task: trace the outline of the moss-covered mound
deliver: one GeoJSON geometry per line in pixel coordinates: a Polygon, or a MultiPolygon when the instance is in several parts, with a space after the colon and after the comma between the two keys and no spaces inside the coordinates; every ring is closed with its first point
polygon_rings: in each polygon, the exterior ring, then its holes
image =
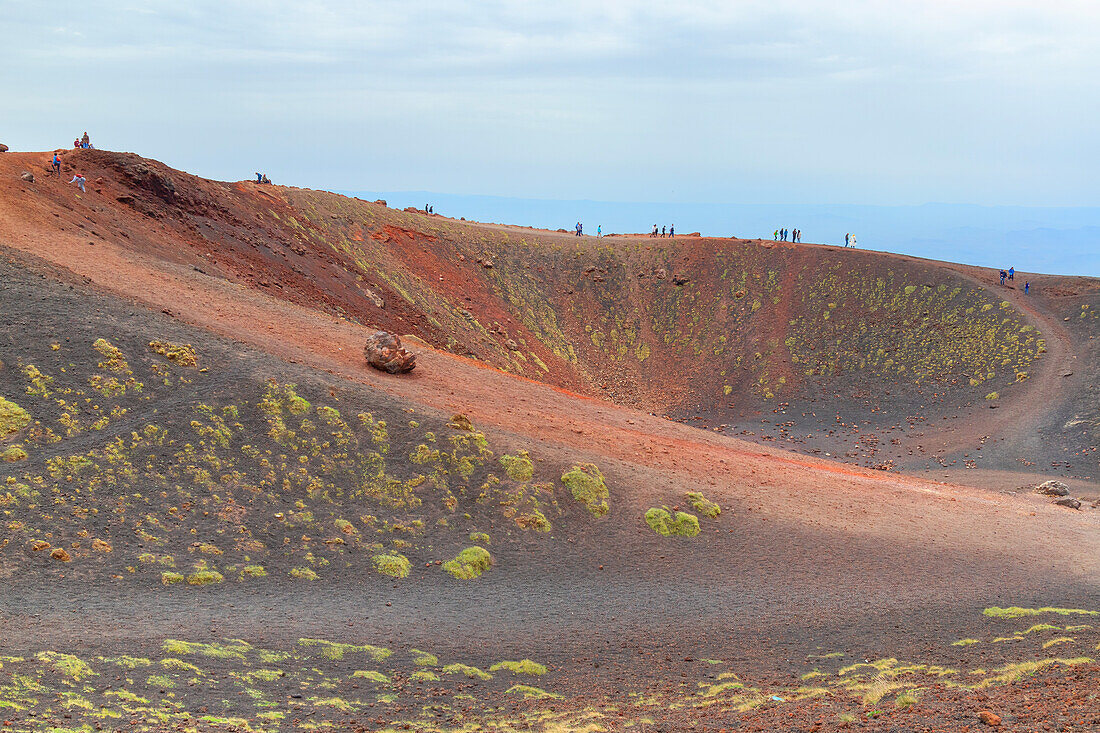
{"type": "Polygon", "coordinates": [[[28,412],[15,403],[0,396],[0,440],[18,432],[27,426],[30,422],[31,418],[28,412]]]}
{"type": "Polygon", "coordinates": [[[699,534],[700,530],[698,518],[694,515],[686,512],[678,511],[674,513],[666,507],[648,509],[644,516],[647,523],[654,531],[663,536],[674,536],[693,537],[699,534]]]}
{"type": "Polygon", "coordinates": [[[710,518],[717,518],[721,513],[721,507],[716,503],[707,499],[702,493],[689,491],[685,493],[685,498],[698,513],[710,518]]]}
{"type": "Polygon", "coordinates": [[[604,480],[603,474],[595,464],[587,463],[580,465],[574,465],[571,470],[562,475],[561,480],[564,485],[571,490],[574,499],[584,504],[591,514],[598,517],[607,514],[609,510],[609,491],[604,480]]]}
{"type": "Polygon", "coordinates": [[[472,546],[461,551],[456,558],[443,564],[443,569],[456,578],[466,580],[478,578],[483,573],[490,568],[492,561],[489,551],[479,546],[472,546]]]}

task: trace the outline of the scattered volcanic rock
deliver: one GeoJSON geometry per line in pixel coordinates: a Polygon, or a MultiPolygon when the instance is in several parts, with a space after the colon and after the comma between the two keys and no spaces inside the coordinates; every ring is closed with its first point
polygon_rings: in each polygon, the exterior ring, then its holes
{"type": "Polygon", "coordinates": [[[1001,718],[993,712],[986,710],[979,711],[979,717],[982,722],[991,727],[997,727],[1001,725],[1001,718]]]}
{"type": "Polygon", "coordinates": [[[69,562],[71,559],[71,557],[67,551],[63,548],[55,548],[51,553],[51,557],[56,560],[63,562],[69,562]]]}
{"type": "Polygon", "coordinates": [[[1045,495],[1062,497],[1066,496],[1070,493],[1069,488],[1066,484],[1056,480],[1049,480],[1039,484],[1036,488],[1037,492],[1045,495]]]}
{"type": "Polygon", "coordinates": [[[34,175],[28,171],[24,171],[21,175],[21,179],[29,183],[34,183],[35,179],[34,175]]]}
{"type": "Polygon", "coordinates": [[[379,331],[369,337],[364,348],[364,353],[368,363],[375,368],[393,374],[408,372],[415,368],[416,356],[401,346],[400,338],[393,334],[383,331],[379,331]]]}
{"type": "Polygon", "coordinates": [[[1069,497],[1063,497],[1065,498],[1058,499],[1053,502],[1056,505],[1062,506],[1073,509],[1079,510],[1081,506],[1081,502],[1075,498],[1069,497]]]}

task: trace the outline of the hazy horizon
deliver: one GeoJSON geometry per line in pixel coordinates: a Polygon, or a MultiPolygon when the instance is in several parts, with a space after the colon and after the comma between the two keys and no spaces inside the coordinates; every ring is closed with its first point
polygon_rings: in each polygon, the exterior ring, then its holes
{"type": "Polygon", "coordinates": [[[556,2],[411,0],[397,5],[379,0],[273,0],[267,3],[132,4],[129,0],[88,0],[77,14],[51,3],[5,3],[0,38],[0,141],[21,150],[65,146],[86,129],[99,148],[135,150],[205,176],[234,179],[262,169],[275,180],[316,188],[450,191],[543,199],[775,202],[857,201],[872,205],[915,205],[928,200],[983,205],[1100,206],[1095,180],[1100,148],[1092,123],[1099,111],[1100,11],[1090,2],[900,0],[817,3],[809,0],[556,2]]]}
{"type": "Polygon", "coordinates": [[[415,191],[336,191],[368,200],[382,198],[393,208],[433,206],[436,214],[479,222],[571,230],[579,219],[587,235],[595,235],[598,224],[605,233],[647,233],[655,222],[659,227],[674,224],[679,235],[698,231],[704,236],[771,239],[776,228],[801,228],[803,243],[843,244],[845,232],[855,234],[859,248],[997,268],[1013,267],[1022,272],[1100,277],[1100,207],[1035,207],[932,203],[910,206],[843,204],[734,204],[537,199],[415,191]]]}
{"type": "Polygon", "coordinates": [[[136,5],[128,0],[87,0],[77,13],[51,3],[0,2],[5,18],[0,30],[0,141],[19,151],[63,147],[86,130],[98,148],[135,151],[205,177],[238,181],[263,170],[276,182],[332,190],[455,191],[504,216],[525,212],[569,228],[578,217],[563,207],[486,203],[481,196],[520,200],[620,202],[591,212],[619,211],[604,227],[643,229],[664,218],[685,232],[768,234],[777,226],[800,227],[808,240],[856,231],[861,246],[999,263],[1015,254],[1056,270],[1100,274],[1094,255],[1099,220],[1066,212],[1099,206],[1100,141],[1092,122],[1100,112],[1100,7],[1082,0],[1051,4],[1032,0],[911,0],[820,3],[807,0],[554,2],[443,0],[286,0],[136,5]],[[927,223],[912,213],[929,200],[964,206],[1029,207],[1031,221],[1010,210],[976,224],[934,208],[927,223]],[[659,201],[660,215],[633,211],[634,201],[659,201]],[[763,207],[755,214],[705,200],[763,207]],[[852,207],[895,207],[893,213],[852,207]]]}

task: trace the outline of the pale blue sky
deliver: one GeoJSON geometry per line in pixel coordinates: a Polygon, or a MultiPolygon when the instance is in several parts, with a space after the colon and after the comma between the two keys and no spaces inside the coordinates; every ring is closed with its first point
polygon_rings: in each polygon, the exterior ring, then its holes
{"type": "Polygon", "coordinates": [[[45,149],[67,144],[86,128],[101,147],[139,152],[201,175],[235,180],[264,169],[278,182],[328,189],[425,190],[538,198],[669,202],[918,204],[926,202],[1096,206],[1100,145],[1095,130],[1100,104],[1100,10],[1095,2],[781,0],[688,2],[396,0],[378,1],[189,0],[182,2],[0,0],[0,140],[17,149],[45,149]]]}

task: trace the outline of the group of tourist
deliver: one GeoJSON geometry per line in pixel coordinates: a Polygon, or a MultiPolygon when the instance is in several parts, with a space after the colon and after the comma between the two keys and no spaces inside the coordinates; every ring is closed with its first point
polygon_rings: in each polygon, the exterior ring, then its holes
{"type": "MultiPolygon", "coordinates": [[[[1011,267],[1007,270],[1001,269],[999,273],[1001,286],[1005,286],[1007,281],[1014,281],[1015,272],[1014,267],[1011,267]]],[[[1025,294],[1028,294],[1030,290],[1030,282],[1025,280],[1024,290],[1025,294]]]]}
{"type": "Polygon", "coordinates": [[[90,142],[89,133],[85,131],[82,137],[75,139],[73,145],[74,149],[93,149],[94,147],[90,142]]]}
{"type": "Polygon", "coordinates": [[[256,182],[260,184],[271,184],[270,178],[265,174],[259,173],[261,172],[256,172],[256,182]]]}
{"type": "Polygon", "coordinates": [[[654,224],[650,237],[674,237],[674,225],[669,225],[666,230],[666,226],[661,226],[658,233],[658,225],[654,224]]]}
{"type": "Polygon", "coordinates": [[[856,247],[856,236],[850,233],[846,233],[845,238],[845,247],[856,247]]]}
{"type": "Polygon", "coordinates": [[[785,228],[775,230],[773,237],[776,241],[782,241],[801,242],[801,230],[797,229],[789,230],[785,228]]]}

